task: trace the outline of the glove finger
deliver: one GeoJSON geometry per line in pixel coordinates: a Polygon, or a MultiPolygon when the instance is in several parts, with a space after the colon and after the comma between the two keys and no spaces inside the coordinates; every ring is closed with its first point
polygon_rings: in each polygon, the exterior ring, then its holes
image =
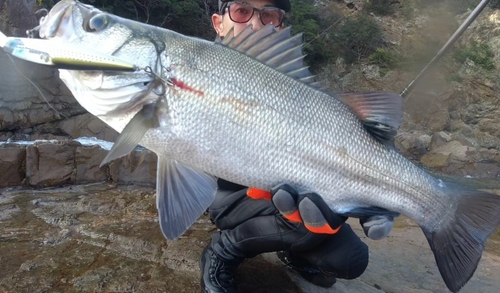
{"type": "Polygon", "coordinates": [[[274,186],[271,190],[271,194],[273,194],[273,195],[279,190],[284,190],[292,195],[295,200],[297,200],[298,196],[298,194],[296,190],[288,184],[285,183],[274,186]]]}
{"type": "Polygon", "coordinates": [[[299,211],[305,226],[311,232],[319,234],[334,234],[338,232],[341,225],[345,222],[346,218],[335,214],[326,204],[320,196],[314,193],[310,193],[306,194],[301,194],[299,201],[299,211]]]}
{"type": "Polygon", "coordinates": [[[287,191],[283,189],[279,189],[273,194],[272,199],[273,203],[280,213],[288,220],[292,222],[302,222],[302,220],[298,210],[296,201],[297,197],[287,191]]]}
{"type": "Polygon", "coordinates": [[[394,225],[393,217],[379,216],[374,216],[367,219],[362,225],[364,231],[366,236],[374,240],[379,240],[388,236],[394,225]]]}

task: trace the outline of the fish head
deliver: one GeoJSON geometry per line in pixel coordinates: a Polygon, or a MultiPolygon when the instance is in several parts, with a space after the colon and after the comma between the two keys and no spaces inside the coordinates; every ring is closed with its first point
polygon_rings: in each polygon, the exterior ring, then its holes
{"type": "Polygon", "coordinates": [[[126,61],[135,65],[139,69],[131,72],[120,71],[78,70],[66,70],[60,69],[60,77],[81,105],[92,114],[97,116],[120,132],[127,121],[123,121],[118,125],[109,124],[106,119],[126,116],[130,118],[146,104],[156,101],[163,94],[164,86],[157,76],[162,76],[162,54],[165,46],[158,33],[158,28],[125,19],[102,11],[92,6],[84,4],[74,0],[63,0],[56,4],[45,17],[40,19],[39,32],[40,37],[55,42],[59,42],[61,46],[68,44],[74,45],[126,61]]]}

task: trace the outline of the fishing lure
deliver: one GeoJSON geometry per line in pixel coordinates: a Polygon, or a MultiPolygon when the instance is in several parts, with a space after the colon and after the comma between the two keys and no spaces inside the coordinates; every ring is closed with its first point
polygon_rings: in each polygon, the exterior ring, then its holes
{"type": "Polygon", "coordinates": [[[4,51],[13,56],[27,61],[40,64],[54,67],[59,69],[76,70],[92,70],[115,71],[136,71],[140,68],[131,63],[115,57],[90,50],[88,48],[82,49],[71,44],[63,43],[40,39],[29,38],[7,37],[0,31],[0,46],[4,51]]]}

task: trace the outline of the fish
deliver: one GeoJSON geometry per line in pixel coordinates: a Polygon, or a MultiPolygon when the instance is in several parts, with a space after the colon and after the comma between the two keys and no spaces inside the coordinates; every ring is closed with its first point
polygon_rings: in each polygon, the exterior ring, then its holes
{"type": "Polygon", "coordinates": [[[332,93],[320,87],[304,64],[301,34],[292,35],[289,27],[279,31],[270,25],[255,32],[249,26],[236,36],[232,31],[221,40],[215,42],[183,35],[173,31],[118,17],[74,0],[62,0],[39,22],[38,35],[42,38],[84,48],[90,48],[148,69],[129,72],[89,71],[59,69],[59,75],[81,105],[120,134],[105,163],[130,151],[138,144],[156,153],[158,157],[156,192],[160,229],[168,240],[177,239],[193,224],[212,202],[217,191],[216,178],[267,191],[278,184],[287,183],[299,192],[314,192],[320,195],[334,212],[357,217],[383,214],[406,215],[420,226],[429,244],[444,282],[450,291],[458,292],[475,273],[487,239],[500,223],[500,196],[486,192],[468,189],[433,177],[398,153],[394,146],[394,137],[403,118],[402,97],[390,92],[332,93]]]}

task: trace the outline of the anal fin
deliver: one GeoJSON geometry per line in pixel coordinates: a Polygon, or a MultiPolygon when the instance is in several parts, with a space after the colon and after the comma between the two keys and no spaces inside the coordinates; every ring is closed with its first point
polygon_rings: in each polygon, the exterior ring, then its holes
{"type": "Polygon", "coordinates": [[[218,187],[215,177],[184,165],[174,160],[158,156],[157,184],[157,205],[160,227],[163,234],[168,240],[173,240],[179,238],[205,211],[213,201],[218,187]]]}

